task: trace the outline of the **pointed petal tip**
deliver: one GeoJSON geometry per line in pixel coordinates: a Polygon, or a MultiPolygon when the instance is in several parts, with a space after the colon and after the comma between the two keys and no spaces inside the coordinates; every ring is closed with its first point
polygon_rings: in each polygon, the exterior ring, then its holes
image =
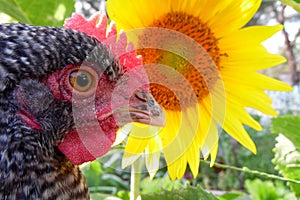
{"type": "Polygon", "coordinates": [[[177,177],[177,176],[172,173],[169,172],[169,175],[171,179],[171,181],[175,181],[177,177]]]}
{"type": "Polygon", "coordinates": [[[197,169],[191,169],[192,175],[193,173],[193,178],[196,179],[197,175],[198,177],[199,169],[199,165],[197,169]]]}
{"type": "Polygon", "coordinates": [[[282,91],[291,92],[293,91],[293,87],[291,85],[287,84],[286,83],[285,89],[282,91]]]}
{"type": "Polygon", "coordinates": [[[275,90],[278,90],[276,91],[287,92],[292,92],[293,91],[293,87],[287,83],[280,81],[277,87],[279,88],[275,90]]]}
{"type": "Polygon", "coordinates": [[[268,26],[264,26],[270,29],[268,30],[272,30],[270,31],[274,33],[272,35],[282,30],[283,30],[284,26],[281,24],[275,24],[277,25],[268,26]]]}
{"type": "Polygon", "coordinates": [[[150,180],[153,180],[156,174],[156,172],[151,172],[147,171],[149,172],[149,176],[150,180]]]}
{"type": "Polygon", "coordinates": [[[192,172],[194,178],[196,178],[198,174],[199,170],[200,163],[200,159],[195,162],[197,162],[196,165],[192,166],[189,164],[191,172],[192,172]]]}
{"type": "Polygon", "coordinates": [[[275,27],[277,27],[278,31],[283,30],[284,26],[282,24],[279,24],[274,26],[275,27]]]}
{"type": "Polygon", "coordinates": [[[135,155],[137,154],[130,154],[125,152],[122,159],[121,168],[124,169],[129,166],[133,164],[141,155],[142,154],[135,155]]]}
{"type": "Polygon", "coordinates": [[[276,55],[278,61],[277,62],[277,66],[278,64],[282,64],[286,62],[287,62],[287,58],[281,55],[277,54],[273,54],[275,58],[276,55]]]}
{"type": "Polygon", "coordinates": [[[253,141],[252,144],[246,146],[246,148],[248,148],[252,153],[256,155],[257,153],[257,149],[255,144],[254,143],[253,141]]]}

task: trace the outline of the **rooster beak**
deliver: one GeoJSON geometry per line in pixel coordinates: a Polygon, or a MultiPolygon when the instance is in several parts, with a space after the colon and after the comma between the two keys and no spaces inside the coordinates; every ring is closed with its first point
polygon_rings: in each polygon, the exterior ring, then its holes
{"type": "Polygon", "coordinates": [[[117,125],[120,127],[126,124],[127,123],[134,122],[138,122],[143,124],[147,124],[161,127],[165,126],[165,117],[163,113],[162,109],[151,94],[147,92],[140,90],[138,90],[131,96],[129,104],[127,108],[121,108],[114,111],[114,116],[117,122],[117,125]]]}

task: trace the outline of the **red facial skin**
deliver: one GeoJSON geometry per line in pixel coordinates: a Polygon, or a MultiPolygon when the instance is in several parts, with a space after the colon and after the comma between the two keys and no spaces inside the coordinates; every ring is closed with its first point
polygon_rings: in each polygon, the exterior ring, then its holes
{"type": "Polygon", "coordinates": [[[73,110],[72,117],[74,117],[75,127],[76,128],[67,133],[64,139],[58,146],[61,152],[74,164],[78,165],[88,161],[92,161],[106,153],[108,151],[115,140],[116,134],[118,127],[112,115],[108,116],[112,111],[111,105],[111,96],[115,84],[108,80],[107,75],[97,72],[97,68],[84,66],[79,68],[77,65],[70,65],[51,74],[42,80],[45,84],[58,100],[65,100],[72,104],[73,110]],[[81,92],[73,88],[73,87],[70,83],[70,73],[79,69],[89,72],[92,76],[92,82],[91,86],[88,90],[81,92]],[[104,115],[108,117],[98,122],[97,118],[104,115]]]}

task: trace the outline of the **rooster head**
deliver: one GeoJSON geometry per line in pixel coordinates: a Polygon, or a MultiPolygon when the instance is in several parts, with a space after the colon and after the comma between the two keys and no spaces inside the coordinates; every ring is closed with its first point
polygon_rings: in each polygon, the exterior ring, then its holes
{"type": "Polygon", "coordinates": [[[142,61],[140,57],[136,57],[132,44],[127,45],[127,41],[125,33],[121,33],[120,38],[117,39],[116,28],[112,23],[111,30],[107,31],[107,17],[98,13],[88,20],[84,19],[81,15],[75,14],[71,18],[66,21],[65,27],[73,29],[87,34],[95,38],[103,44],[103,48],[98,46],[85,60],[80,66],[70,66],[66,67],[56,75],[52,75],[60,80],[59,88],[63,90],[58,98],[62,98],[72,101],[73,109],[73,114],[76,128],[66,135],[64,139],[58,146],[61,151],[75,164],[80,164],[87,161],[93,160],[103,155],[108,151],[115,140],[118,128],[130,122],[137,122],[160,126],[164,126],[164,118],[161,109],[149,92],[149,83],[145,72],[142,67],[142,61]],[[58,78],[58,76],[63,76],[63,78],[58,78]]]}
{"type": "MultiPolygon", "coordinates": [[[[87,20],[80,15],[76,14],[66,21],[65,27],[85,34],[93,38],[97,41],[95,47],[85,58],[76,63],[71,63],[40,78],[40,82],[42,82],[54,97],[55,101],[64,102],[72,106],[64,114],[73,119],[73,124],[72,128],[67,129],[63,138],[57,142],[58,149],[74,164],[81,164],[85,162],[94,160],[107,152],[115,140],[117,131],[121,127],[126,124],[132,122],[136,122],[158,126],[163,126],[165,122],[162,110],[149,92],[149,84],[146,72],[143,70],[141,57],[137,56],[132,44],[127,42],[126,36],[124,32],[117,36],[117,32],[115,26],[111,24],[110,31],[107,31],[107,17],[98,13],[88,20],[87,20]]],[[[30,102],[23,99],[26,90],[18,90],[19,102],[25,102],[27,110],[23,109],[20,116],[33,128],[38,129],[42,128],[31,117],[27,115],[30,102]]]]}

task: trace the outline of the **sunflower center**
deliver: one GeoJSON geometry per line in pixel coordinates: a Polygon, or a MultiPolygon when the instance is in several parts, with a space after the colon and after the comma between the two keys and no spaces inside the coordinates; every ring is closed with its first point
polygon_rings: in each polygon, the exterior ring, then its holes
{"type": "Polygon", "coordinates": [[[154,35],[152,30],[145,30],[142,36],[139,37],[139,46],[145,46],[145,44],[152,44],[151,48],[141,48],[136,52],[140,55],[142,55],[144,64],[160,64],[170,67],[178,72],[182,77],[166,74],[166,70],[162,70],[158,67],[150,67],[146,68],[148,74],[151,82],[150,89],[157,102],[167,110],[180,110],[186,107],[195,105],[192,96],[196,97],[196,101],[200,101],[205,97],[218,78],[218,72],[220,68],[220,58],[222,55],[218,46],[218,41],[211,30],[208,25],[195,16],[187,14],[183,12],[171,12],[162,16],[149,25],[149,27],[153,27],[164,28],[168,30],[176,31],[185,35],[185,37],[197,42],[198,45],[203,49],[203,53],[193,53],[193,49],[186,48],[184,51],[189,51],[192,55],[196,63],[181,55],[173,51],[172,48],[181,48],[186,45],[182,41],[176,44],[176,41],[169,41],[167,34],[157,34],[154,35]],[[154,48],[156,43],[158,46],[163,43],[168,47],[172,46],[171,50],[167,48],[154,48]],[[152,80],[163,80],[164,83],[160,84],[152,80]],[[176,87],[168,87],[173,84],[176,87]]]}

